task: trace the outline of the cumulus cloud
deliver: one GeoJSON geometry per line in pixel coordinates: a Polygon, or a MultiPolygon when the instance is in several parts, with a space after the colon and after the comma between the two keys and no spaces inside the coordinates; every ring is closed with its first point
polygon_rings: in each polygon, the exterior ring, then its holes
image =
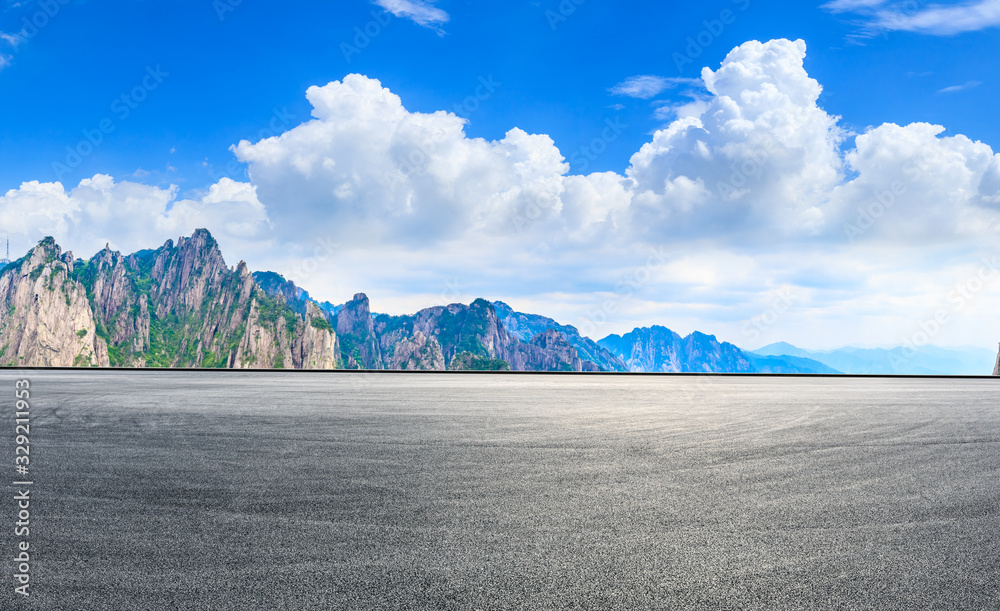
{"type": "Polygon", "coordinates": [[[238,159],[248,164],[250,177],[267,209],[275,231],[286,240],[324,235],[352,243],[409,243],[430,246],[471,235],[487,237],[515,236],[561,242],[603,235],[615,240],[652,242],[712,236],[737,244],[824,237],[841,231],[830,197],[843,180],[844,162],[839,149],[845,135],[837,120],[816,104],[822,87],[804,71],[805,43],[780,40],[767,43],[749,42],[731,51],[718,70],[705,69],[701,77],[710,96],[689,106],[636,153],[624,174],[573,176],[552,139],[514,128],[496,142],[464,135],[465,120],[447,112],[421,113],[407,111],[400,98],[374,80],[359,74],[307,91],[314,118],[277,136],[255,142],[243,141],[232,148],[238,159]]]}
{"type": "Polygon", "coordinates": [[[26,182],[0,197],[0,212],[6,220],[5,227],[14,237],[14,242],[33,243],[39,236],[53,235],[62,246],[76,248],[81,256],[88,257],[108,243],[114,248],[129,252],[160,244],[167,239],[190,233],[198,227],[209,227],[223,240],[246,243],[266,237],[267,217],[253,186],[223,178],[197,199],[178,199],[177,187],[162,188],[124,181],[115,182],[111,176],[99,174],[83,180],[69,191],[60,183],[26,182]]]}
{"type": "Polygon", "coordinates": [[[963,241],[991,240],[996,234],[999,220],[994,211],[986,209],[997,194],[993,178],[1000,159],[989,146],[961,135],[940,137],[945,127],[923,123],[906,125],[884,124],[856,137],[856,147],[846,155],[846,162],[857,175],[854,179],[833,189],[828,215],[831,224],[840,223],[844,237],[904,245],[929,245],[936,242],[957,243],[963,241]]]}
{"type": "Polygon", "coordinates": [[[447,12],[435,7],[432,2],[425,0],[373,0],[374,3],[397,17],[407,18],[422,26],[440,31],[440,26],[449,21],[450,17],[447,12]]]}
{"type": "MultiPolygon", "coordinates": [[[[920,299],[932,300],[975,250],[986,251],[995,240],[1000,199],[1000,160],[987,145],[962,136],[944,137],[942,126],[884,124],[849,141],[837,118],[817,105],[822,88],[804,69],[805,43],[778,39],[765,43],[751,41],[731,51],[719,67],[701,73],[707,96],[672,112],[677,116],[634,155],[625,171],[573,176],[552,139],[513,129],[496,142],[466,137],[464,120],[450,113],[414,113],[377,81],[357,74],[308,92],[314,119],[278,136],[233,147],[244,163],[281,241],[331,239],[351,265],[314,272],[313,281],[346,291],[375,282],[395,287],[387,302],[416,308],[428,300],[427,286],[465,285],[462,295],[447,292],[434,301],[469,299],[482,294],[556,304],[549,312],[579,326],[607,314],[599,304],[611,303],[624,325],[666,323],[682,327],[702,317],[740,343],[739,322],[779,287],[796,287],[810,312],[865,311],[865,333],[909,328],[907,315],[921,316],[920,299]],[[873,313],[880,307],[898,308],[890,319],[873,313]],[[885,255],[898,247],[907,255],[885,255]]],[[[593,329],[596,334],[624,329],[606,325],[593,329]]]]}
{"type": "Polygon", "coordinates": [[[578,202],[562,198],[569,166],[549,136],[529,134],[514,127],[498,142],[466,137],[464,127],[466,120],[448,112],[420,113],[406,111],[399,97],[382,87],[380,81],[351,74],[342,81],[308,89],[307,97],[314,107],[312,120],[277,136],[254,143],[243,141],[232,148],[239,160],[248,163],[250,175],[263,201],[277,203],[268,210],[276,232],[288,238],[320,234],[369,244],[386,241],[432,244],[473,233],[496,236],[556,226],[571,232],[580,229],[575,223],[600,217],[610,210],[577,209],[599,205],[590,200],[578,202]],[[294,192],[295,205],[284,204],[294,192]]]}
{"type": "MultiPolygon", "coordinates": [[[[665,324],[681,331],[718,331],[721,338],[745,345],[741,329],[780,290],[793,289],[802,316],[791,314],[768,333],[812,345],[844,337],[842,327],[815,328],[817,319],[852,324],[865,336],[896,344],[931,303],[946,302],[952,283],[973,273],[980,256],[995,254],[1000,218],[1000,157],[987,145],[929,124],[883,124],[853,138],[818,103],[822,86],[803,69],[807,46],[801,41],[748,42],[732,50],[717,69],[703,69],[704,97],[671,112],[674,118],[651,136],[622,171],[574,175],[551,137],[513,128],[497,141],[466,136],[466,120],[450,112],[414,113],[377,80],[358,74],[307,91],[313,118],[275,136],[233,145],[232,152],[248,166],[249,184],[224,179],[200,194],[179,198],[176,187],[163,189],[98,175],[68,190],[58,183],[28,182],[0,197],[0,210],[23,235],[52,233],[87,253],[109,242],[124,250],[146,247],[205,225],[217,234],[228,256],[289,275],[320,298],[341,301],[360,289],[369,292],[380,311],[403,312],[435,303],[494,297],[535,309],[600,336],[642,324],[665,324]]],[[[975,341],[973,323],[951,325],[963,334],[954,343],[975,341]]],[[[985,292],[969,312],[1000,308],[985,292]]]]}
{"type": "Polygon", "coordinates": [[[632,210],[636,228],[646,228],[652,236],[713,232],[740,233],[767,231],[771,239],[815,234],[822,229],[822,207],[829,192],[842,177],[838,147],[844,136],[835,118],[816,105],[822,87],[807,75],[802,64],[806,51],[804,42],[781,40],[768,43],[749,42],[731,51],[718,71],[705,68],[701,77],[712,96],[707,103],[655,133],[652,140],[633,156],[627,174],[634,182],[632,210]]]}

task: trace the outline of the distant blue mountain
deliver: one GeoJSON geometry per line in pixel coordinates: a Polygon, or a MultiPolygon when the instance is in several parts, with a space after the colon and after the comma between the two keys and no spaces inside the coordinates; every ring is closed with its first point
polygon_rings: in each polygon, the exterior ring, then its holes
{"type": "Polygon", "coordinates": [[[757,372],[762,373],[827,374],[840,374],[841,372],[813,359],[797,356],[786,355],[774,356],[765,356],[749,352],[745,353],[757,372]]]}
{"type": "Polygon", "coordinates": [[[801,349],[784,341],[770,344],[759,349],[746,352],[752,352],[759,355],[774,356],[779,356],[784,355],[805,358],[809,358],[812,353],[806,350],[801,349]]]}
{"type": "Polygon", "coordinates": [[[777,342],[751,352],[763,356],[787,356],[812,359],[832,368],[847,374],[910,375],[989,375],[993,368],[996,357],[993,351],[974,347],[948,349],[931,346],[925,346],[911,349],[903,347],[888,349],[870,349],[850,347],[824,351],[812,351],[799,348],[785,342],[777,342]]]}
{"type": "Polygon", "coordinates": [[[653,326],[648,328],[638,328],[622,336],[610,335],[596,342],[624,361],[631,371],[654,372],[709,372],[750,373],[756,370],[747,355],[733,344],[718,341],[715,336],[695,332],[683,338],[669,329],[661,326],[653,326]]]}
{"type": "Polygon", "coordinates": [[[745,352],[729,342],[719,342],[715,336],[696,332],[684,337],[662,326],[654,326],[647,328],[637,328],[623,336],[611,335],[598,341],[598,344],[606,348],[624,361],[632,372],[708,372],[727,373],[836,374],[840,372],[817,361],[802,357],[781,355],[775,356],[764,356],[745,352]]]}
{"type": "MultiPolygon", "coordinates": [[[[328,300],[321,303],[317,303],[317,306],[322,310],[327,313],[329,317],[334,317],[344,307],[343,304],[337,305],[332,304],[328,300]]],[[[373,317],[375,316],[373,313],[373,317]]]]}

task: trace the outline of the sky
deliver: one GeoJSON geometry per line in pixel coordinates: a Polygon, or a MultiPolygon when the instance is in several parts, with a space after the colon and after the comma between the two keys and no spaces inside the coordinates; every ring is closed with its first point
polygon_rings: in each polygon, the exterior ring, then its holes
{"type": "Polygon", "coordinates": [[[934,345],[994,347],[1000,339],[1000,123],[996,119],[1000,0],[941,2],[881,0],[652,2],[599,0],[251,2],[240,0],[1,0],[0,43],[0,231],[9,233],[15,258],[47,234],[84,259],[107,244],[127,254],[206,227],[216,236],[229,264],[282,273],[319,299],[339,303],[366,291],[375,311],[400,314],[443,303],[499,298],[521,311],[544,314],[596,338],[658,323],[685,335],[697,329],[748,349],[783,340],[802,347],[934,345]]]}

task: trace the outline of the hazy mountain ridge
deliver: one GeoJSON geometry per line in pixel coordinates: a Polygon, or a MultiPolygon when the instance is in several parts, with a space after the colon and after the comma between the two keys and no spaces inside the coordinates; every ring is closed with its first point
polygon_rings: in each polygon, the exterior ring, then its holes
{"type": "Polygon", "coordinates": [[[479,299],[470,304],[435,306],[404,316],[372,315],[367,296],[360,292],[344,305],[317,304],[304,289],[274,272],[250,273],[243,262],[229,269],[209,231],[199,229],[190,237],[125,256],[107,247],[85,262],[61,251],[50,237],[1,273],[0,298],[6,306],[0,316],[0,364],[49,366],[218,367],[405,369],[444,370],[450,369],[548,371],[756,371],[739,349],[698,333],[684,339],[671,336],[668,344],[626,348],[622,343],[645,332],[640,329],[609,345],[581,336],[576,328],[543,316],[516,312],[504,303],[479,299]]]}
{"type": "Polygon", "coordinates": [[[744,351],[756,371],[760,373],[805,374],[819,373],[824,374],[838,374],[843,373],[816,360],[803,357],[784,355],[776,355],[766,356],[744,351]]]}
{"type": "Polygon", "coordinates": [[[581,357],[596,364],[606,371],[661,372],[790,373],[824,373],[835,374],[839,372],[819,362],[804,358],[786,357],[762,357],[748,353],[731,344],[718,342],[715,337],[695,332],[685,339],[665,327],[637,328],[624,336],[612,335],[597,341],[580,335],[574,326],[557,324],[553,319],[538,315],[516,312],[502,301],[494,301],[498,314],[510,332],[523,338],[547,329],[559,332],[577,349],[581,357]]]}
{"type": "Polygon", "coordinates": [[[987,375],[995,357],[992,351],[978,348],[948,349],[934,346],[908,347],[897,347],[892,349],[847,347],[832,350],[818,351],[802,349],[785,342],[778,342],[757,349],[751,352],[762,356],[783,355],[808,358],[848,374],[897,375],[987,375]]]}

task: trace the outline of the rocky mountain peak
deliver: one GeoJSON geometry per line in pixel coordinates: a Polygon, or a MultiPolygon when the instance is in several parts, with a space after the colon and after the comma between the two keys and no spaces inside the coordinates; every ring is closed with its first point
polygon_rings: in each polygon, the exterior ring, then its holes
{"type": "Polygon", "coordinates": [[[6,268],[9,270],[19,267],[29,271],[33,270],[40,266],[43,266],[56,260],[61,260],[62,256],[61,250],[52,237],[46,237],[28,252],[23,258],[13,262],[6,268]]]}
{"type": "Polygon", "coordinates": [[[358,293],[337,312],[335,319],[335,329],[339,338],[344,361],[348,368],[375,369],[383,369],[385,365],[383,360],[382,353],[370,310],[369,299],[365,293],[358,293]]]}
{"type": "Polygon", "coordinates": [[[46,236],[37,244],[34,250],[41,249],[47,252],[54,252],[58,257],[61,253],[61,249],[52,236],[46,236]]]}
{"type": "Polygon", "coordinates": [[[46,237],[21,259],[5,268],[0,276],[0,359],[6,364],[17,366],[87,366],[108,364],[107,345],[97,334],[97,326],[85,290],[73,279],[74,265],[71,253],[63,253],[52,237],[46,237]]]}
{"type": "Polygon", "coordinates": [[[199,260],[207,263],[211,262],[213,263],[218,262],[225,268],[224,258],[218,244],[212,235],[206,229],[198,229],[189,237],[179,237],[176,247],[182,257],[186,260],[190,259],[199,260]]]}
{"type": "Polygon", "coordinates": [[[623,336],[611,335],[597,342],[624,361],[632,371],[666,372],[707,372],[712,371],[751,372],[755,369],[744,353],[735,346],[726,342],[718,342],[715,336],[694,332],[683,338],[668,328],[656,325],[646,328],[637,328],[623,336]]]}
{"type": "Polygon", "coordinates": [[[62,253],[53,239],[47,237],[15,264],[6,268],[0,279],[0,363],[25,366],[254,367],[334,368],[340,364],[337,338],[325,314],[316,308],[294,313],[281,298],[271,298],[256,286],[244,262],[235,271],[227,267],[217,243],[207,230],[199,230],[190,236],[168,241],[157,250],[144,250],[125,256],[107,246],[87,261],[73,260],[71,252],[62,253]]]}
{"type": "MultiPolygon", "coordinates": [[[[277,272],[268,271],[264,272],[254,272],[252,276],[254,281],[269,295],[282,297],[286,303],[300,315],[305,315],[307,311],[307,303],[309,303],[309,296],[307,292],[296,286],[294,282],[287,280],[277,272]]],[[[242,274],[238,268],[237,272],[242,274]]],[[[245,269],[245,263],[242,268],[245,269]]]]}
{"type": "Polygon", "coordinates": [[[242,259],[238,264],[235,271],[238,276],[242,278],[247,277],[252,275],[248,268],[247,264],[242,259]]]}
{"type": "Polygon", "coordinates": [[[538,315],[513,311],[512,307],[502,301],[494,301],[493,305],[505,328],[515,337],[524,342],[529,342],[537,335],[551,329],[559,332],[562,336],[577,352],[577,356],[583,361],[585,370],[589,370],[588,365],[593,364],[598,370],[611,371],[628,371],[628,366],[619,357],[590,338],[582,336],[577,328],[571,325],[560,324],[553,319],[538,315]]]}
{"type": "Polygon", "coordinates": [[[219,246],[209,231],[201,228],[189,236],[167,241],[159,249],[141,250],[126,256],[107,245],[89,260],[75,260],[49,237],[0,272],[0,363],[8,365],[101,365],[168,367],[234,367],[394,369],[449,369],[547,371],[753,371],[754,366],[739,348],[697,331],[684,338],[662,326],[635,329],[623,336],[612,335],[598,342],[582,336],[577,328],[545,317],[514,311],[507,303],[477,299],[468,305],[457,303],[426,308],[412,315],[372,317],[368,295],[359,291],[344,306],[317,305],[303,289],[274,272],[251,272],[243,260],[233,269],[227,267],[219,246]]]}
{"type": "Polygon", "coordinates": [[[369,299],[365,293],[358,293],[353,296],[352,300],[346,302],[338,314],[338,328],[342,325],[346,332],[358,325],[360,325],[365,328],[373,328],[370,309],[369,299]]]}

